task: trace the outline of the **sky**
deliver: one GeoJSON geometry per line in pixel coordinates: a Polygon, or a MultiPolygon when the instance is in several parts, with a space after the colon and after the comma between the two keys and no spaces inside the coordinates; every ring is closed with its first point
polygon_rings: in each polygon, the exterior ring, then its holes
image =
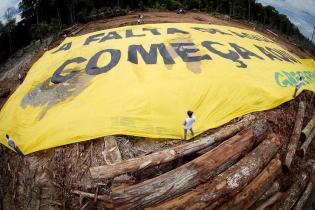
{"type": "MultiPolygon", "coordinates": [[[[312,34],[315,24],[315,0],[257,0],[258,3],[262,3],[262,5],[267,6],[265,5],[270,5],[276,8],[279,12],[280,13],[285,14],[290,20],[293,23],[297,26],[303,35],[310,39],[311,39],[312,34]]],[[[314,36],[313,41],[315,44],[315,38],[314,36]]]]}
{"type": "MultiPolygon", "coordinates": [[[[302,34],[311,40],[312,33],[315,25],[315,0],[256,0],[256,2],[262,3],[264,6],[269,5],[273,6],[281,13],[287,15],[291,22],[295,24],[300,30],[302,34]]],[[[9,7],[14,7],[18,10],[18,3],[22,0],[0,0],[0,20],[3,21],[5,10],[9,7]]],[[[17,14],[16,19],[18,22],[20,19],[20,15],[17,14]]],[[[313,40],[315,41],[315,37],[313,40]]]]}
{"type": "MultiPolygon", "coordinates": [[[[14,7],[17,11],[18,7],[18,5],[21,0],[0,0],[0,21],[5,22],[4,20],[4,16],[6,9],[10,7],[14,7]]],[[[21,18],[19,14],[18,13],[15,17],[18,22],[21,18]]]]}

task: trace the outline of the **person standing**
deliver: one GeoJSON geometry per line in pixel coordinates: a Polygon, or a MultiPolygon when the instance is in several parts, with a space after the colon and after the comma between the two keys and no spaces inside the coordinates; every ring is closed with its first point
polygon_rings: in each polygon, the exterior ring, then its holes
{"type": "Polygon", "coordinates": [[[18,79],[20,84],[22,83],[22,76],[20,72],[18,75],[18,79]]]}
{"type": "Polygon", "coordinates": [[[138,19],[137,23],[140,24],[141,24],[141,15],[139,13],[138,18],[138,19]]]}
{"type": "Polygon", "coordinates": [[[195,121],[195,116],[194,116],[192,111],[187,111],[187,114],[188,116],[185,120],[183,124],[184,128],[184,140],[186,140],[187,136],[187,132],[189,129],[191,133],[194,137],[194,133],[192,127],[195,121]]]}
{"type": "Polygon", "coordinates": [[[298,91],[304,84],[303,81],[303,77],[300,77],[298,82],[295,88],[294,95],[293,93],[293,98],[295,98],[298,91]]]}
{"type": "Polygon", "coordinates": [[[140,24],[144,23],[143,22],[143,16],[144,18],[143,14],[139,14],[138,17],[137,23],[140,24]]]}
{"type": "Polygon", "coordinates": [[[14,142],[12,138],[10,138],[8,134],[6,134],[6,138],[8,145],[14,149],[19,155],[23,157],[25,156],[24,154],[14,142]]]}

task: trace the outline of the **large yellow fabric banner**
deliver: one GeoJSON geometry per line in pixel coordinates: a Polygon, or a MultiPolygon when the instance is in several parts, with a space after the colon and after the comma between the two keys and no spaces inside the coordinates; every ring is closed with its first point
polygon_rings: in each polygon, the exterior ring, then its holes
{"type": "Polygon", "coordinates": [[[210,128],[217,127],[237,117],[251,112],[270,109],[291,99],[299,77],[302,76],[304,84],[299,92],[303,89],[315,91],[315,62],[310,59],[300,59],[285,50],[271,40],[255,32],[232,27],[189,23],[173,24],[153,24],[124,27],[96,32],[76,37],[68,37],[56,48],[46,52],[32,67],[23,83],[10,98],[0,112],[0,139],[2,144],[7,145],[4,134],[9,134],[22,151],[26,154],[40,150],[108,135],[121,134],[158,138],[181,138],[183,134],[182,123],[186,117],[186,110],[192,110],[197,119],[194,128],[197,135],[210,128]]]}

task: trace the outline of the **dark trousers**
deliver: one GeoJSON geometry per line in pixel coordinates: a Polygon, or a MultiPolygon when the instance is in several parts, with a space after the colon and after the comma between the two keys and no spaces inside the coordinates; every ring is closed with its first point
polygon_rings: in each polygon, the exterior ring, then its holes
{"type": "Polygon", "coordinates": [[[300,88],[299,87],[295,87],[295,92],[294,90],[293,98],[295,98],[297,93],[300,88]]]}
{"type": "Polygon", "coordinates": [[[25,156],[23,152],[19,149],[19,147],[15,145],[14,150],[15,148],[15,150],[20,156],[24,157],[25,156]]]}

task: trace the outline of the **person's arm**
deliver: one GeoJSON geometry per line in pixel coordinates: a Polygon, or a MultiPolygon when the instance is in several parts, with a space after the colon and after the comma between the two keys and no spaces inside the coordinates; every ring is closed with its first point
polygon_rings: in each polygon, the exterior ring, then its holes
{"type": "Polygon", "coordinates": [[[184,126],[187,124],[186,119],[183,123],[184,126]]]}

